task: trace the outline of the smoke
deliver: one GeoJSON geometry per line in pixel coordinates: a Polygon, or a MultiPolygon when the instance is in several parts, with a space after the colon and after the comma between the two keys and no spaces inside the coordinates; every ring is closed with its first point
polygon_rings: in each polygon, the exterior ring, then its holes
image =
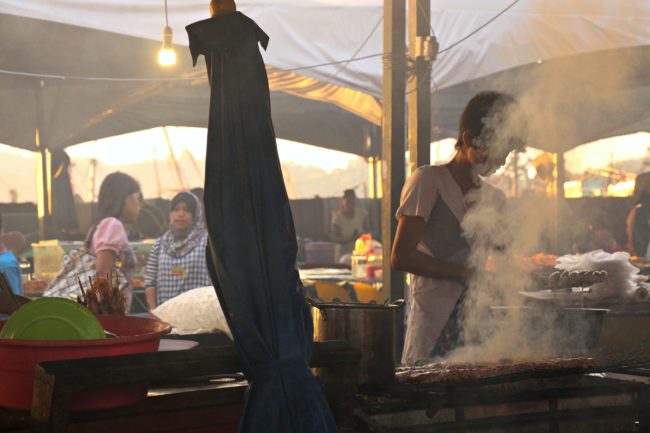
{"type": "Polygon", "coordinates": [[[558,319],[551,313],[535,314],[524,307],[524,297],[519,293],[531,285],[532,277],[526,267],[521,264],[521,257],[530,255],[542,248],[542,239],[540,235],[553,219],[553,212],[535,200],[507,201],[503,193],[495,188],[486,185],[474,191],[469,198],[471,204],[461,226],[472,248],[468,264],[476,271],[470,281],[468,293],[463,306],[462,316],[463,320],[462,335],[465,346],[451,355],[450,359],[471,362],[496,362],[503,359],[524,359],[556,356],[558,347],[554,325],[558,319]],[[493,308],[504,306],[509,308],[493,308]]]}
{"type": "MultiPolygon", "coordinates": [[[[556,223],[568,232],[575,221],[556,221],[557,209],[544,198],[528,197],[506,200],[504,195],[488,186],[484,186],[468,197],[471,205],[462,223],[464,233],[472,247],[469,264],[476,271],[470,282],[462,313],[462,335],[465,345],[448,356],[449,361],[478,362],[497,362],[505,359],[516,360],[586,355],[593,344],[591,328],[599,325],[579,311],[525,306],[525,297],[518,293],[531,287],[533,280],[530,270],[521,265],[521,257],[549,250],[550,246],[546,241],[556,223]],[[486,271],[486,264],[493,272],[486,271]]],[[[631,116],[627,106],[636,103],[634,93],[640,71],[638,53],[632,49],[621,49],[534,64],[485,80],[480,90],[493,89],[516,95],[525,118],[528,131],[527,145],[549,149],[568,149],[605,135],[619,116],[631,116]]],[[[499,133],[487,147],[495,161],[502,157],[504,138],[521,134],[522,119],[513,121],[499,117],[484,119],[485,125],[494,122],[499,133]]],[[[477,174],[486,174],[485,168],[478,167],[477,174]]],[[[562,255],[571,251],[553,251],[562,255]]]]}

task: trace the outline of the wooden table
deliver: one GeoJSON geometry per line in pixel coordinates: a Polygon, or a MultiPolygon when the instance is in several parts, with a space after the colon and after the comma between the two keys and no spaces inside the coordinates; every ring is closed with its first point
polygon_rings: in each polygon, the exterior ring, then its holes
{"type": "MultiPolygon", "coordinates": [[[[188,379],[233,374],[239,372],[234,346],[200,348],[189,350],[48,362],[37,365],[34,389],[34,397],[31,412],[0,409],[0,432],[110,432],[131,433],[176,432],[190,433],[215,432],[234,432],[241,412],[247,384],[244,380],[225,383],[207,383],[188,379]],[[70,402],[76,392],[110,386],[144,383],[166,384],[164,388],[151,386],[148,397],[139,403],[115,409],[87,412],[69,412],[70,402]]],[[[316,343],[310,366],[316,368],[332,368],[341,378],[340,382],[322,385],[338,424],[344,426],[351,421],[351,406],[354,396],[360,352],[341,341],[316,343]]]]}

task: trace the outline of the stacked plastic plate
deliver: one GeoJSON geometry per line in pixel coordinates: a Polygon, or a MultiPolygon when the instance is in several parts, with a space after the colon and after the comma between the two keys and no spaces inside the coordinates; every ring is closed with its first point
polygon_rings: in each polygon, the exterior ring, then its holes
{"type": "Polygon", "coordinates": [[[62,341],[96,339],[104,339],[105,335],[102,325],[94,314],[84,306],[74,301],[63,298],[39,298],[39,299],[26,303],[11,315],[0,332],[0,338],[27,340],[54,341],[62,341]]]}

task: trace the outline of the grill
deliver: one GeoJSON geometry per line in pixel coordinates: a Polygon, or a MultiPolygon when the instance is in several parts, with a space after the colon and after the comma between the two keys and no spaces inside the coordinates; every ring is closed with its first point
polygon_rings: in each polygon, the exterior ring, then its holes
{"type": "Polygon", "coordinates": [[[420,384],[396,383],[382,388],[362,389],[358,395],[358,405],[354,413],[356,428],[359,432],[392,433],[455,432],[477,433],[540,432],[549,433],[604,432],[609,433],[650,432],[650,367],[619,371],[615,374],[603,373],[586,374],[575,369],[568,369],[551,372],[534,370],[475,380],[466,380],[454,383],[420,384]]]}

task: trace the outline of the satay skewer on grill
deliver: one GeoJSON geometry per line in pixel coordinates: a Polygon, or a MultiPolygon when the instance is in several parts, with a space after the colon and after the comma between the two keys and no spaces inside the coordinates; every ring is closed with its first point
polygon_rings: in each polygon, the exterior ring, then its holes
{"type": "Polygon", "coordinates": [[[547,279],[547,286],[550,290],[575,287],[585,287],[606,281],[608,277],[607,271],[565,271],[556,271],[549,275],[547,279]]]}

